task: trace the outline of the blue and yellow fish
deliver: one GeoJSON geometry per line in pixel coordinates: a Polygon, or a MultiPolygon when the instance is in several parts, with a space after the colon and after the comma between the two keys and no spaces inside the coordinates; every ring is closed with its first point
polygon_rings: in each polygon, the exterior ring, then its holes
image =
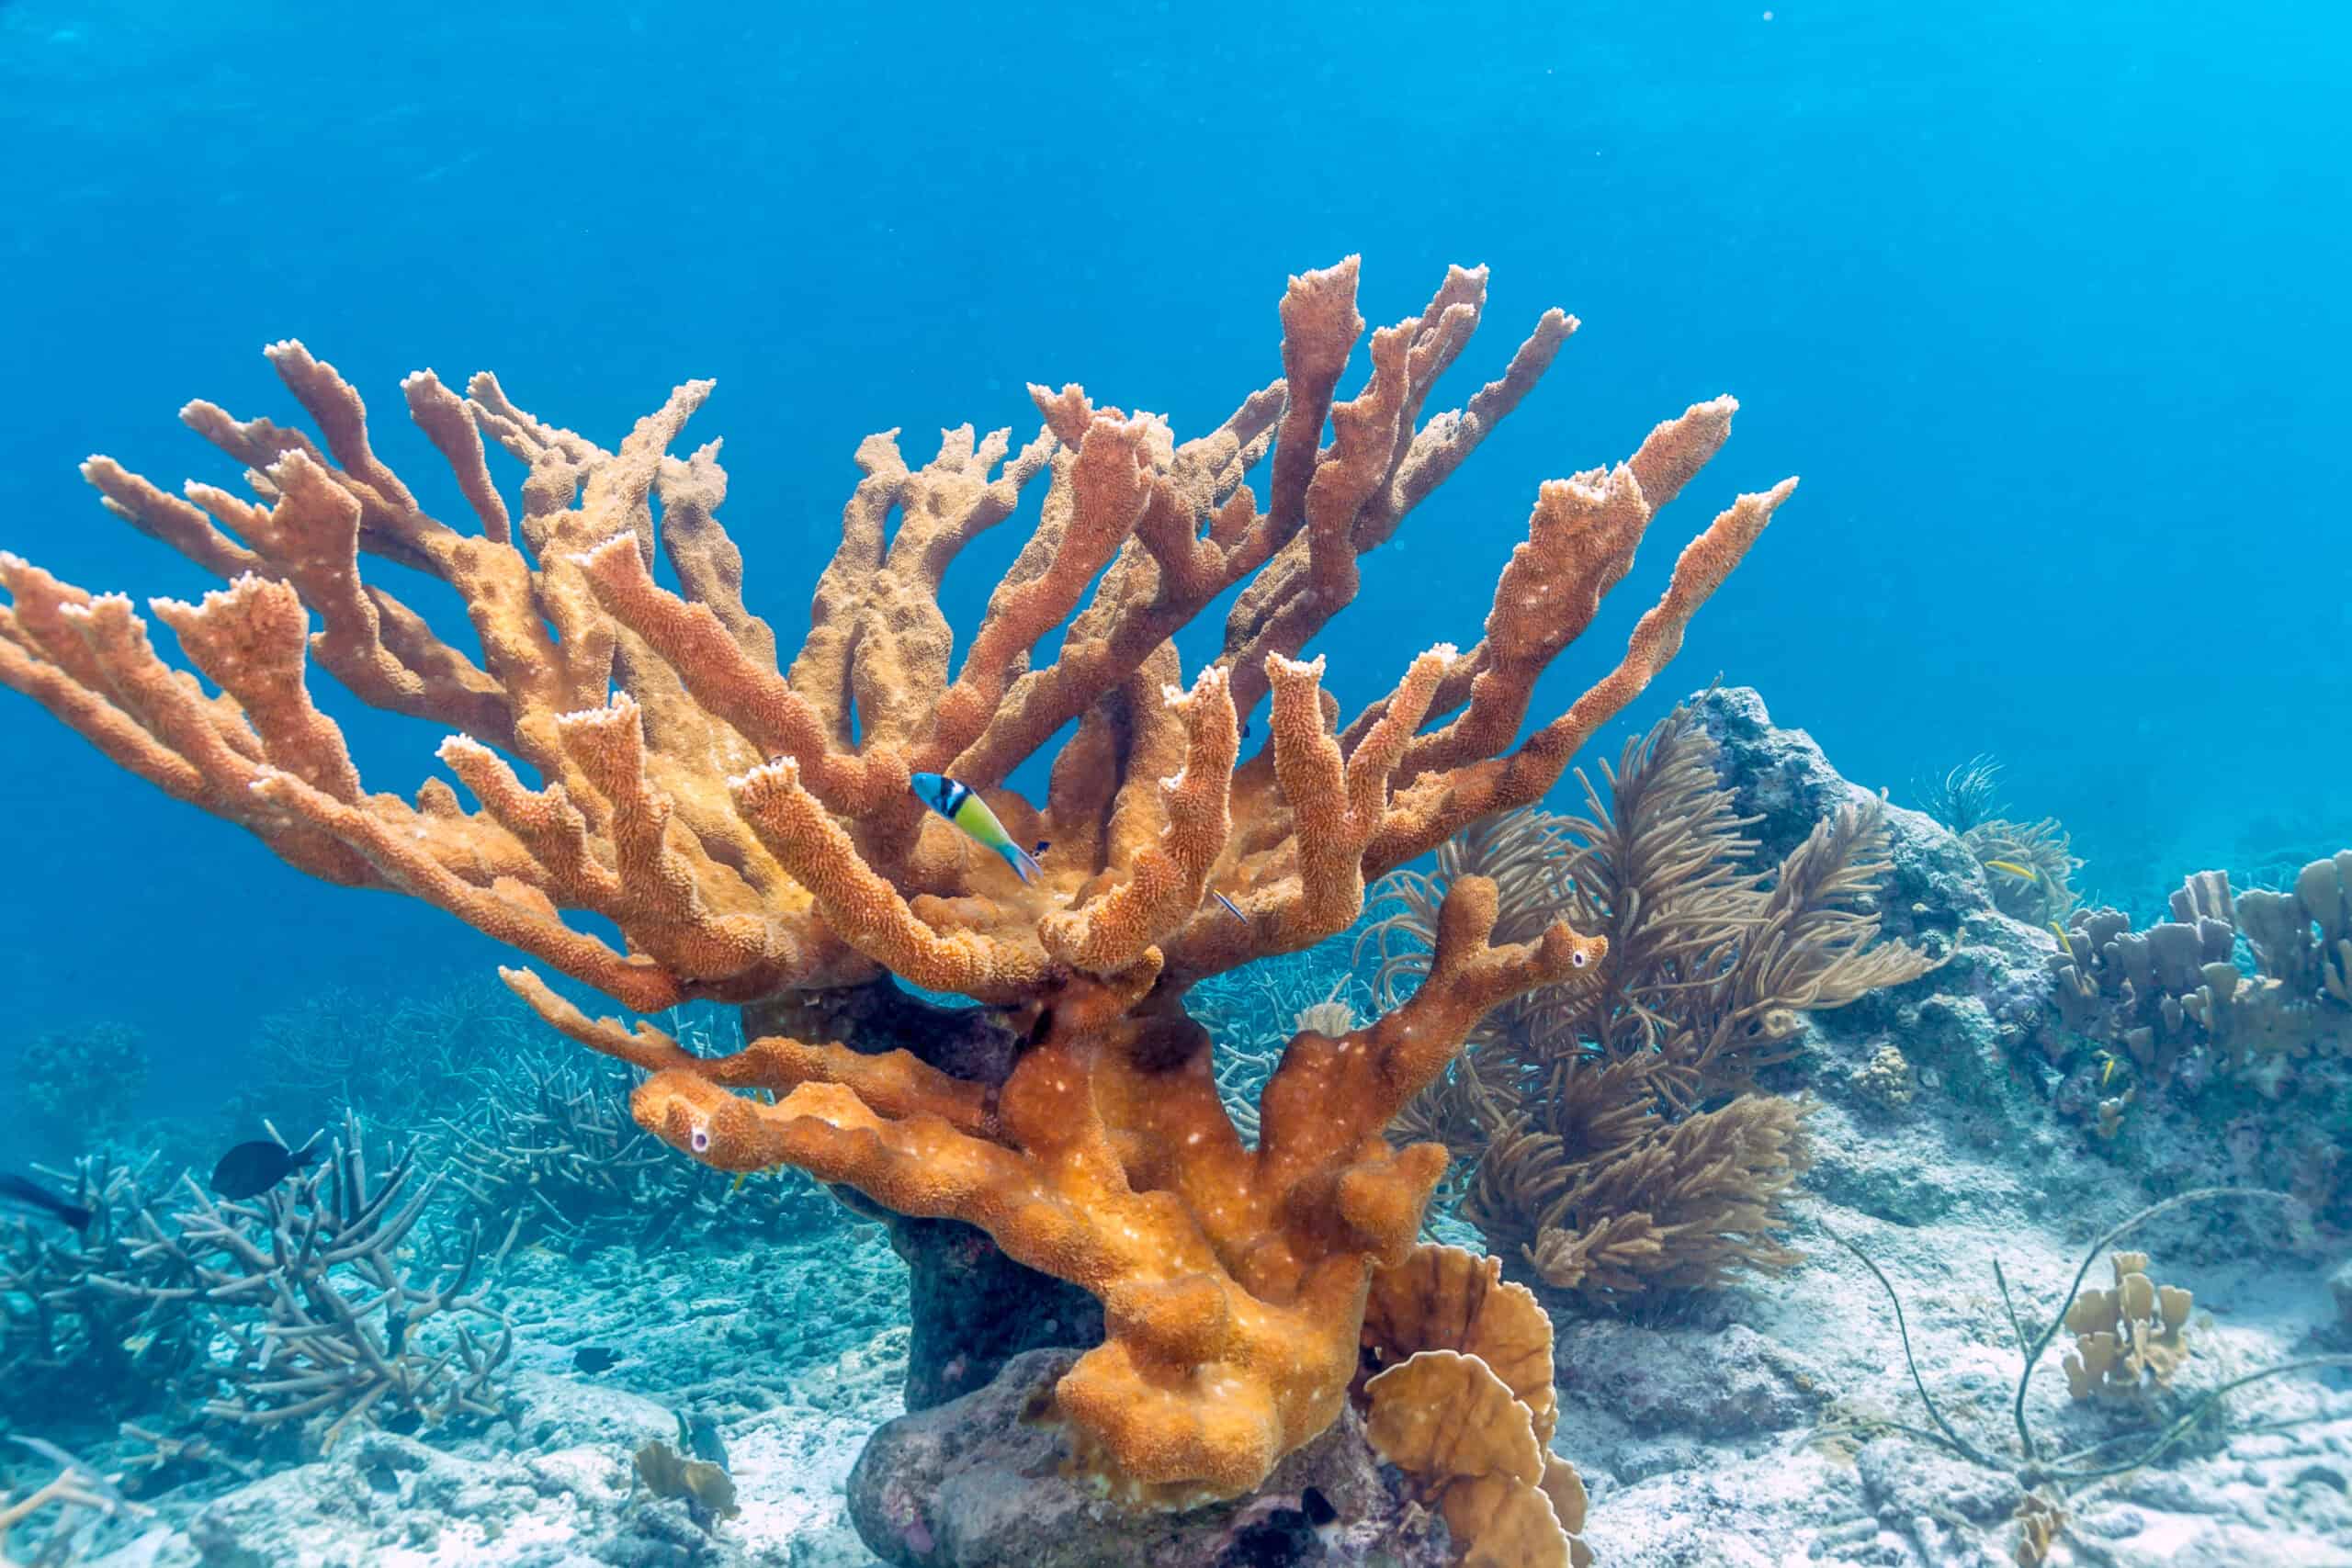
{"type": "MultiPolygon", "coordinates": [[[[1035,854],[1014,841],[985,801],[965,784],[935,773],[916,773],[911,775],[911,788],[917,798],[977,842],[1005,859],[1025,883],[1035,883],[1043,873],[1035,854]]],[[[1047,846],[1041,842],[1037,847],[1041,853],[1047,846]]]]}

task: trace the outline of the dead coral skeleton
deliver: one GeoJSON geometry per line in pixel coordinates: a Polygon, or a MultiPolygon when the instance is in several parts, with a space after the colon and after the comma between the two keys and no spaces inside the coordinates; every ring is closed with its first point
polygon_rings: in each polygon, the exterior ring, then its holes
{"type": "MultiPolygon", "coordinates": [[[[1937,1447],[1984,1470],[2013,1477],[2019,1490],[2020,1563],[2039,1562],[2065,1520],[2064,1502],[2100,1481],[2151,1466],[2224,1409],[2223,1400],[2242,1388],[2291,1373],[2352,1364],[2352,1355],[2328,1354],[2300,1358],[2236,1375],[2199,1392],[2182,1409],[2159,1414],[2157,1430],[2111,1434],[2078,1449],[2056,1452],[2035,1437],[2026,1416],[2031,1380],[2060,1332],[2080,1324],[2092,1326],[2108,1315],[2104,1309],[2082,1313],[2084,1279],[2116,1242],[2143,1223],[2193,1203],[2238,1200],[2292,1202],[2289,1195],[2260,1189],[2218,1187],[2194,1190],[2148,1206],[2121,1221],[2091,1244],[2063,1297],[2039,1334],[2029,1338],[1999,1261],[1993,1262],[1995,1279],[2021,1362],[2010,1409],[2017,1437],[2015,1453],[2005,1454],[1962,1435],[1945,1416],[1920,1372],[1913,1352],[1900,1294],[1879,1265],[1855,1241],[1824,1224],[1826,1234],[1861,1262],[1884,1291],[1893,1310],[1911,1381],[1933,1425],[1927,1427],[1880,1417],[1858,1418],[1809,1433],[1807,1441],[1850,1432],[1892,1431],[1937,1447]],[[2120,1460],[2098,1457],[2132,1440],[2140,1446],[2120,1460]]],[[[2150,1284],[2144,1304],[2135,1285],[2124,1310],[2143,1305],[2160,1327],[2188,1316],[2187,1292],[2177,1292],[2178,1301],[2162,1301],[2150,1284]]],[[[2145,1273],[2118,1264],[2119,1282],[2125,1272],[2147,1286],[2145,1273]]],[[[2144,1255],[2124,1254],[2120,1257],[2144,1264],[2144,1255]]],[[[2070,1382],[2081,1386],[2074,1368],[2069,1368],[2070,1382]]]]}
{"type": "Polygon", "coordinates": [[[166,1367],[176,1388],[209,1391],[191,1413],[255,1438],[318,1418],[318,1447],[328,1447],[354,1423],[394,1419],[428,1426],[503,1410],[498,1386],[512,1347],[512,1330],[485,1294],[515,1235],[487,1250],[478,1227],[464,1236],[455,1256],[436,1267],[419,1258],[413,1236],[432,1204],[441,1178],[416,1179],[413,1150],[398,1155],[381,1173],[370,1173],[357,1119],[348,1118],[326,1161],[253,1200],[219,1201],[183,1174],[176,1211],[119,1174],[100,1189],[93,1243],[83,1249],[48,1248],[34,1300],[54,1314],[72,1310],[79,1319],[72,1339],[52,1326],[50,1355],[67,1348],[166,1367]]]}
{"type": "Polygon", "coordinates": [[[84,1560],[81,1539],[86,1528],[103,1518],[123,1514],[139,1518],[153,1511],[122,1496],[111,1479],[52,1442],[12,1433],[11,1440],[31,1451],[55,1472],[50,1478],[17,1495],[0,1495],[0,1568],[57,1568],[84,1560]],[[51,1515],[41,1526],[39,1543],[28,1555],[16,1541],[17,1532],[47,1513],[51,1515]]]}
{"type": "Polygon", "coordinates": [[[167,1393],[201,1358],[209,1329],[174,1296],[144,1293],[139,1286],[172,1284],[172,1274],[145,1241],[145,1218],[156,1201],[157,1156],[133,1168],[100,1153],[81,1157],[69,1171],[35,1167],[36,1173],[92,1214],[90,1224],[77,1234],[45,1219],[12,1214],[0,1219],[0,1406],[27,1425],[51,1421],[68,1406],[84,1413],[135,1408],[167,1393]]]}
{"type": "MultiPolygon", "coordinates": [[[[673,1150],[640,1127],[629,1113],[629,1098],[641,1076],[621,1064],[559,1045],[536,1031],[475,1082],[481,1091],[458,1113],[437,1122],[433,1140],[446,1155],[447,1181],[472,1199],[484,1220],[514,1219],[526,1236],[542,1234],[577,1250],[624,1239],[641,1250],[654,1247],[681,1230],[722,1224],[735,1228],[809,1218],[823,1201],[797,1172],[751,1183],[675,1157],[673,1150]]],[[[707,1048],[715,1037],[707,1020],[680,1018],[672,1018],[707,1048]]]]}

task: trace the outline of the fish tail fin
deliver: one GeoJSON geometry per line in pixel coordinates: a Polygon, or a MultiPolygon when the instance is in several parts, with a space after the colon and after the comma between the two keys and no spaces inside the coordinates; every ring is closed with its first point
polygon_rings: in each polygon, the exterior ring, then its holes
{"type": "Polygon", "coordinates": [[[1020,846],[1017,842],[1008,841],[1004,847],[1005,857],[1025,884],[1035,884],[1042,878],[1042,867],[1035,854],[1020,846]]]}

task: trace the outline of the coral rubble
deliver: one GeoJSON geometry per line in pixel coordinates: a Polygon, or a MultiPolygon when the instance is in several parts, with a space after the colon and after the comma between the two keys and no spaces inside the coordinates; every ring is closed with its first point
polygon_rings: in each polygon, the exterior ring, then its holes
{"type": "Polygon", "coordinates": [[[989,1027],[935,1038],[867,1029],[763,1036],[723,1057],[695,1055],[651,1027],[593,1021],[529,973],[511,980],[560,1030],[650,1073],[632,1106],[647,1130],[725,1171],[794,1164],[907,1214],[969,1221],[1014,1258],[1102,1299],[1109,1337],[1060,1376],[1053,1404],[1082,1464],[1127,1497],[1175,1503],[1245,1493],[1343,1409],[1371,1268],[1403,1259],[1446,1158],[1433,1145],[1391,1149],[1381,1134],[1491,1007],[1598,964],[1606,944],[1558,922],[1496,945],[1497,889],[1470,875],[1448,887],[1419,989],[1385,1016],[1341,1033],[1300,1032],[1261,1095],[1257,1146],[1246,1146],[1219,1103],[1208,1038],[1181,1006],[1193,982],[1343,931],[1363,910],[1366,882],[1553,785],[1582,743],[1647,685],[1794,484],[1740,497],[1687,546],[1621,660],[1563,713],[1518,739],[1538,676],[1589,624],[1653,519],[1723,444],[1735,403],[1719,398],[1657,425],[1626,462],[1544,484],[1474,647],[1413,658],[1390,694],[1342,723],[1304,648],[1355,597],[1360,566],[1534,386],[1576,324],[1554,310],[1461,410],[1421,415],[1482,318],[1484,273],[1455,268],[1422,313],[1371,334],[1369,378],[1352,400],[1335,393],[1361,332],[1354,259],[1294,279],[1282,304],[1283,374],[1196,440],[1065,388],[1031,389],[1045,427],[1025,446],[958,428],[917,468],[890,433],[871,436],[797,658],[744,601],[741,556],[715,516],[727,485],[715,446],[668,455],[711,384],[686,382],[611,451],[526,412],[486,374],[458,392],[420,371],[401,389],[474,514],[470,529],[435,519],[372,447],[359,395],[295,342],[268,355],[322,438],[193,402],[185,421],[245,468],[254,500],[200,482],[177,499],[102,457],[84,468],[113,512],[228,581],[198,604],[151,602],[217,694],[161,660],[127,597],[82,592],[14,555],[0,556],[0,677],[84,734],[113,761],[255,834],[292,864],[335,883],[412,894],[642,1013],[692,998],[755,1002],[801,1021],[847,1020],[892,978],[979,1003],[989,1027]],[[306,682],[313,661],[368,704],[455,729],[439,754],[479,806],[434,779],[409,800],[370,792],[306,682]],[[955,667],[938,588],[960,551],[1044,483],[1037,523],[955,667]],[[924,810],[909,778],[933,771],[971,786],[1021,841],[1051,843],[1034,887],[924,810]],[[422,571],[462,601],[477,648],[469,654],[359,569],[363,557],[422,571]],[[1186,682],[1170,636],[1237,587],[1221,653],[1186,682]],[[1006,783],[1069,726],[1038,806],[1006,783]],[[528,467],[518,513],[492,480],[484,439],[528,467]],[[1241,760],[1238,716],[1269,699],[1267,744],[1241,760]],[[996,1054],[987,1072],[941,1066],[961,1045],[996,1054]],[[563,918],[599,916],[622,947],[563,918]]]}

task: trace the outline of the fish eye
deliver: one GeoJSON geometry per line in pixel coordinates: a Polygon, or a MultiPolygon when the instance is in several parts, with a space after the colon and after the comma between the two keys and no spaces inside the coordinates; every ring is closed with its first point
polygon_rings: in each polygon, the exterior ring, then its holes
{"type": "Polygon", "coordinates": [[[694,1128],[690,1135],[690,1143],[694,1151],[697,1153],[707,1152],[710,1145],[710,1135],[707,1127],[699,1125],[694,1128]]]}
{"type": "Polygon", "coordinates": [[[1587,966],[1589,963],[1589,955],[1584,950],[1577,950],[1572,954],[1571,962],[1573,966],[1577,968],[1582,968],[1587,966]]]}

